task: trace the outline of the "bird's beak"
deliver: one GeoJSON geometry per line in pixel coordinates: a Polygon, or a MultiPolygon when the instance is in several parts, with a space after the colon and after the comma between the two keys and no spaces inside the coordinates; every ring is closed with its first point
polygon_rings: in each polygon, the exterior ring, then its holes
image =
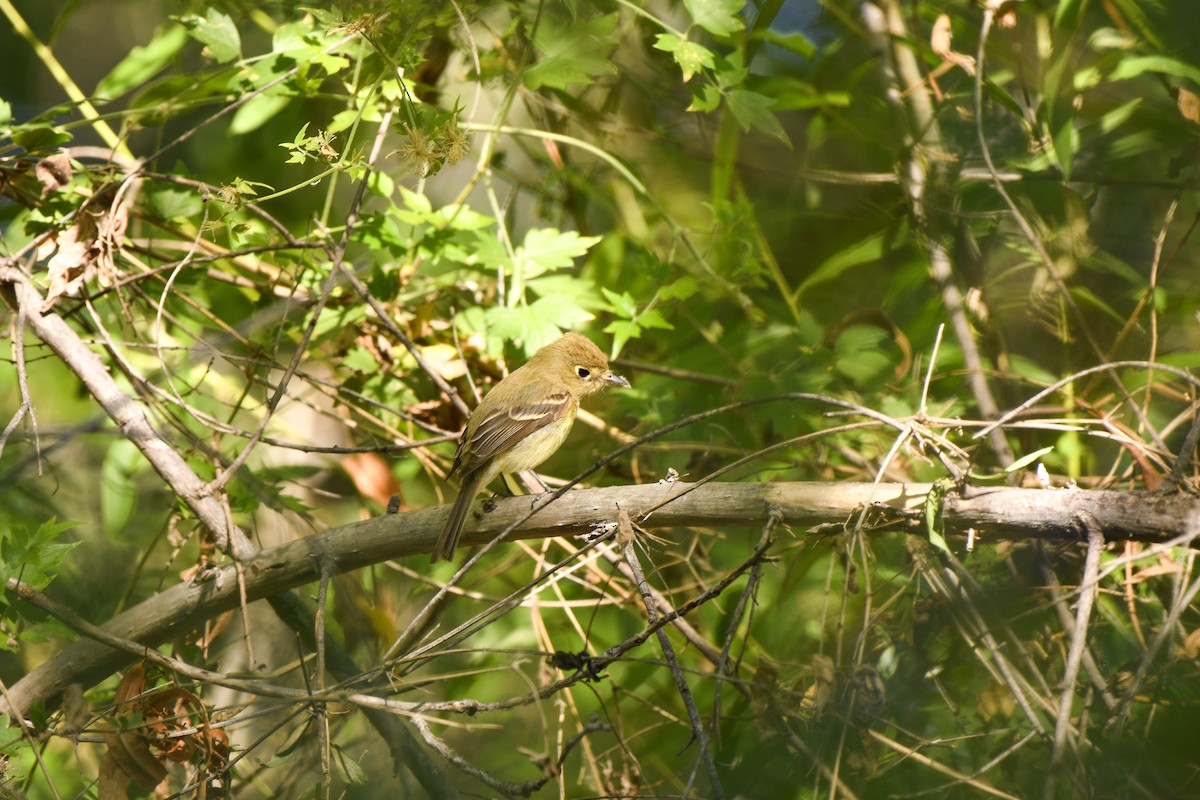
{"type": "Polygon", "coordinates": [[[604,380],[608,382],[624,388],[630,388],[631,385],[627,379],[620,375],[609,371],[605,376],[604,380]]]}

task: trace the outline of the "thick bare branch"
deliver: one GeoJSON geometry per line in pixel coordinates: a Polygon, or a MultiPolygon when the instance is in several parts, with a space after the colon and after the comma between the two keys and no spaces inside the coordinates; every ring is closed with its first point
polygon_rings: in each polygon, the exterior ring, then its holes
{"type": "MultiPolygon", "coordinates": [[[[666,483],[573,491],[531,513],[528,497],[500,500],[489,514],[475,513],[463,535],[464,544],[482,544],[512,526],[511,538],[586,535],[608,530],[615,522],[618,502],[643,528],[764,526],[774,509],[796,536],[812,526],[845,521],[866,505],[873,505],[890,530],[898,518],[920,531],[917,520],[930,488],[928,484],[728,483],[690,484],[666,483]]],[[[1075,515],[1085,512],[1095,518],[1107,541],[1126,539],[1157,542],[1200,529],[1200,501],[1190,495],[1000,488],[976,489],[946,499],[942,515],[949,531],[975,529],[977,538],[1079,538],[1075,515]]],[[[329,559],[339,573],[400,557],[430,552],[447,510],[441,507],[379,517],[337,528],[252,555],[243,562],[247,598],[253,602],[319,579],[319,560],[329,559]]],[[[238,580],[232,565],[210,571],[202,580],[169,588],[109,621],[104,628],[120,638],[156,644],[203,620],[238,606],[238,580]]],[[[91,685],[129,662],[129,656],[92,641],[75,642],[10,687],[11,703],[22,712],[38,701],[54,698],[70,683],[91,685]]]]}

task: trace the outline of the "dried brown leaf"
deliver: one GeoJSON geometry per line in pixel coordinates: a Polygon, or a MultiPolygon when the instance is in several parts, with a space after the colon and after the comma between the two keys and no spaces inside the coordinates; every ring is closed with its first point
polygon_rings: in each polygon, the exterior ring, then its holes
{"type": "Polygon", "coordinates": [[[90,215],[85,213],[79,215],[71,228],[59,234],[56,240],[57,250],[47,263],[49,284],[42,312],[47,313],[61,295],[75,295],[95,270],[96,252],[95,246],[97,231],[94,221],[90,215]]]}
{"type": "Polygon", "coordinates": [[[974,75],[974,59],[969,56],[955,52],[952,48],[952,38],[951,21],[948,14],[943,13],[936,19],[931,34],[930,42],[933,52],[948,62],[961,68],[969,75],[974,75]]]}
{"type": "Polygon", "coordinates": [[[69,184],[72,176],[72,169],[69,157],[64,152],[42,159],[35,167],[35,175],[43,186],[41,195],[43,199],[53,192],[57,191],[69,184]]]}
{"type": "Polygon", "coordinates": [[[1200,96],[1180,86],[1176,91],[1177,106],[1182,116],[1186,119],[1195,123],[1200,123],[1200,96]]]}

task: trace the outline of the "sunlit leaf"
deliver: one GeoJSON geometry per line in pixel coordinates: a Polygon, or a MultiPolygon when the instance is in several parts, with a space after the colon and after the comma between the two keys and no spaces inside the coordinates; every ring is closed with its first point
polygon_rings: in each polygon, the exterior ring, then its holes
{"type": "Polygon", "coordinates": [[[95,95],[97,102],[104,102],[120,96],[144,83],[164,68],[179,52],[188,40],[188,31],[184,26],[175,24],[158,31],[150,43],[144,46],[134,46],[130,51],[97,85],[95,95]]]}
{"type": "Polygon", "coordinates": [[[239,57],[241,52],[241,40],[236,25],[228,15],[216,9],[210,7],[203,16],[189,15],[179,18],[193,38],[205,45],[204,54],[220,63],[226,63],[239,57]]]}
{"type": "Polygon", "coordinates": [[[745,28],[744,23],[740,15],[740,11],[745,4],[743,0],[684,0],[685,5],[697,25],[717,36],[728,36],[745,28]]]}

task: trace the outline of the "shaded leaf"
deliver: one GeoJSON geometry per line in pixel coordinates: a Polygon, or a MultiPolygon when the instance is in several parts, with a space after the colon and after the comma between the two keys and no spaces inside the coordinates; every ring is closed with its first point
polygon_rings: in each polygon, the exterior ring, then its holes
{"type": "Polygon", "coordinates": [[[572,85],[590,82],[597,76],[615,74],[615,68],[608,56],[617,43],[613,35],[617,22],[617,14],[613,13],[588,20],[569,23],[552,18],[542,19],[534,36],[534,45],[539,54],[538,60],[525,72],[523,79],[526,86],[533,90],[544,88],[564,89],[572,85]]]}
{"type": "Polygon", "coordinates": [[[729,109],[744,130],[757,129],[790,146],[790,140],[779,121],[771,110],[775,103],[772,98],[754,91],[742,89],[735,89],[727,92],[725,96],[729,109]]]}

